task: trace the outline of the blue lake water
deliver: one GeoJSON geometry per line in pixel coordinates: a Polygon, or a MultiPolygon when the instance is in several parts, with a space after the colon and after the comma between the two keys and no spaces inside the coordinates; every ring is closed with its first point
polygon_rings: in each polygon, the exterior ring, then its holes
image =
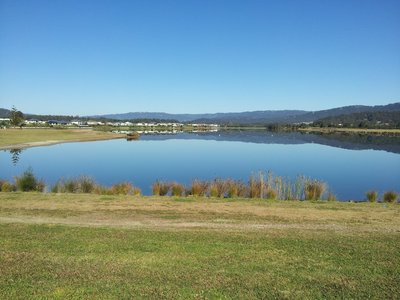
{"type": "Polygon", "coordinates": [[[304,175],[308,177],[325,181],[336,196],[341,200],[363,200],[366,191],[373,189],[382,192],[390,190],[400,191],[400,144],[398,140],[374,141],[370,144],[361,137],[359,141],[350,138],[338,139],[320,136],[294,134],[276,134],[264,132],[241,132],[237,133],[182,134],[167,136],[142,136],[139,141],[113,140],[107,141],[59,144],[51,146],[30,148],[14,155],[8,151],[0,151],[0,178],[12,180],[14,176],[20,175],[30,166],[36,176],[53,185],[58,179],[86,175],[90,176],[103,185],[110,185],[124,181],[129,181],[141,188],[144,194],[151,194],[151,184],[156,180],[173,181],[188,184],[194,179],[232,178],[247,181],[250,175],[263,171],[272,171],[275,175],[294,178],[298,175],[304,175]]]}

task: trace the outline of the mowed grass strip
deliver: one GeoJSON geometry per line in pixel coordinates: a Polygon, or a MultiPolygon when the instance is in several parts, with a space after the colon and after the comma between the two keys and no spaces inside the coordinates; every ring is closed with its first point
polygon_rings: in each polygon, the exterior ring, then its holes
{"type": "Polygon", "coordinates": [[[229,201],[217,199],[192,199],[188,202],[180,199],[138,198],[120,196],[70,195],[47,195],[31,193],[0,193],[0,299],[108,299],[147,298],[176,299],[219,298],[226,299],[333,298],[354,299],[377,298],[398,298],[400,294],[400,238],[399,205],[339,203],[314,203],[267,201],[229,201]],[[222,221],[239,226],[214,227],[222,221]],[[128,227],[138,220],[144,226],[128,227]],[[249,225],[277,225],[271,227],[253,226],[249,225]],[[303,219],[309,226],[300,226],[303,219]],[[346,224],[342,229],[336,226],[341,223],[346,224]],[[187,226],[194,222],[199,226],[187,226]],[[60,224],[65,219],[69,224],[60,224]]]}
{"type": "Polygon", "coordinates": [[[109,132],[95,131],[91,129],[46,129],[26,128],[21,129],[10,129],[0,130],[0,147],[4,147],[12,145],[18,145],[32,143],[54,141],[64,142],[67,141],[86,141],[110,139],[123,137],[124,136],[109,132]]]}

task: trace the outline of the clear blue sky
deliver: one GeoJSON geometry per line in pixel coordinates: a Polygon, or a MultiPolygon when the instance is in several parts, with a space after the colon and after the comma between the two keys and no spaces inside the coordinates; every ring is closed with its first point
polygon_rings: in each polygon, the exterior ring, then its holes
{"type": "Polygon", "coordinates": [[[81,115],[138,111],[161,111],[173,113],[194,113],[289,109],[316,110],[354,104],[376,105],[400,101],[400,0],[275,0],[184,0],[180,1],[164,0],[103,0],[0,0],[0,107],[9,108],[14,105],[24,112],[32,113],[81,115]]]}

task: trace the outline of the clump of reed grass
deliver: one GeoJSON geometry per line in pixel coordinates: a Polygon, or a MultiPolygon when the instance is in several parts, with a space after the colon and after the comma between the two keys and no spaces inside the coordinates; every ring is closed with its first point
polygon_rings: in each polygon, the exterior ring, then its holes
{"type": "Polygon", "coordinates": [[[262,198],[263,194],[263,186],[262,175],[260,174],[261,175],[257,178],[256,176],[250,176],[249,183],[249,197],[252,198],[262,198]]]}
{"type": "Polygon", "coordinates": [[[153,195],[158,196],[165,196],[169,193],[171,186],[171,184],[165,182],[157,181],[152,185],[152,187],[153,195]]]}
{"type": "Polygon", "coordinates": [[[84,193],[92,193],[94,190],[96,186],[96,185],[95,181],[91,178],[86,176],[83,176],[78,179],[78,188],[79,192],[84,193]]]}
{"type": "Polygon", "coordinates": [[[117,195],[128,195],[133,193],[134,188],[132,184],[128,182],[124,182],[115,184],[111,187],[112,194],[117,195]]]}
{"type": "Polygon", "coordinates": [[[15,177],[16,186],[16,190],[25,192],[34,191],[43,192],[45,188],[45,186],[44,182],[37,179],[33,173],[32,169],[30,168],[29,168],[20,176],[15,177]]]}
{"type": "Polygon", "coordinates": [[[132,195],[135,196],[141,196],[142,194],[142,192],[140,188],[134,186],[132,190],[132,195]]]}
{"type": "Polygon", "coordinates": [[[196,197],[204,197],[206,194],[209,188],[209,183],[205,181],[195,180],[194,180],[191,185],[191,195],[195,196],[196,197]]]}
{"type": "Polygon", "coordinates": [[[397,201],[398,195],[396,192],[392,191],[387,191],[389,192],[385,192],[383,196],[383,201],[386,203],[393,203],[397,201]]]}
{"type": "Polygon", "coordinates": [[[373,203],[377,202],[378,197],[378,193],[375,191],[371,190],[371,191],[366,192],[366,195],[367,201],[373,203]]]}
{"type": "Polygon", "coordinates": [[[248,196],[248,188],[246,184],[241,181],[237,181],[230,179],[229,179],[225,181],[226,196],[229,198],[235,198],[239,197],[244,198],[248,196]]]}
{"type": "Polygon", "coordinates": [[[176,197],[184,196],[185,194],[185,186],[176,182],[173,182],[171,186],[171,192],[172,196],[178,196],[176,197]]]}
{"type": "Polygon", "coordinates": [[[98,185],[97,184],[91,177],[86,176],[82,176],[77,178],[72,178],[60,180],[50,189],[54,193],[94,193],[97,189],[98,185]]]}
{"type": "Polygon", "coordinates": [[[0,181],[0,191],[3,192],[13,192],[17,190],[16,186],[10,182],[6,181],[0,181]]]}
{"type": "Polygon", "coordinates": [[[270,188],[270,189],[267,190],[266,194],[266,198],[269,199],[273,200],[277,199],[278,193],[276,190],[270,188]]]}
{"type": "Polygon", "coordinates": [[[327,197],[327,201],[329,202],[333,202],[337,201],[337,198],[336,197],[333,193],[329,192],[327,197]]]}
{"type": "Polygon", "coordinates": [[[312,200],[317,201],[315,200],[320,200],[322,196],[326,189],[326,187],[325,183],[317,180],[310,180],[312,181],[308,181],[305,185],[304,194],[305,200],[312,200]]]}
{"type": "Polygon", "coordinates": [[[223,180],[219,179],[215,179],[215,180],[211,182],[209,186],[210,192],[209,192],[211,197],[217,197],[221,198],[225,197],[225,194],[227,190],[227,182],[223,180]]]}

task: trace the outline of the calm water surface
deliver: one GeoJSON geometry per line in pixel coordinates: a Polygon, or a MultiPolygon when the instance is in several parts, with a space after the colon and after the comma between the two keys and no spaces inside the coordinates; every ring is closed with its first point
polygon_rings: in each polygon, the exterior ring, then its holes
{"type": "Polygon", "coordinates": [[[0,178],[10,180],[15,176],[22,174],[28,167],[32,167],[35,174],[50,184],[54,184],[58,179],[86,175],[93,177],[101,184],[108,185],[128,180],[141,188],[144,194],[151,194],[151,185],[155,180],[175,181],[188,184],[194,179],[232,178],[247,181],[250,175],[260,171],[271,171],[276,175],[294,178],[301,175],[325,181],[340,200],[357,199],[362,200],[366,191],[373,189],[381,192],[389,190],[400,190],[400,144],[398,140],[368,144],[368,141],[341,140],[310,135],[259,133],[239,133],[189,134],[180,134],[173,136],[144,136],[138,141],[129,142],[122,140],[62,144],[45,147],[30,148],[14,154],[9,151],[0,151],[0,178]]]}

